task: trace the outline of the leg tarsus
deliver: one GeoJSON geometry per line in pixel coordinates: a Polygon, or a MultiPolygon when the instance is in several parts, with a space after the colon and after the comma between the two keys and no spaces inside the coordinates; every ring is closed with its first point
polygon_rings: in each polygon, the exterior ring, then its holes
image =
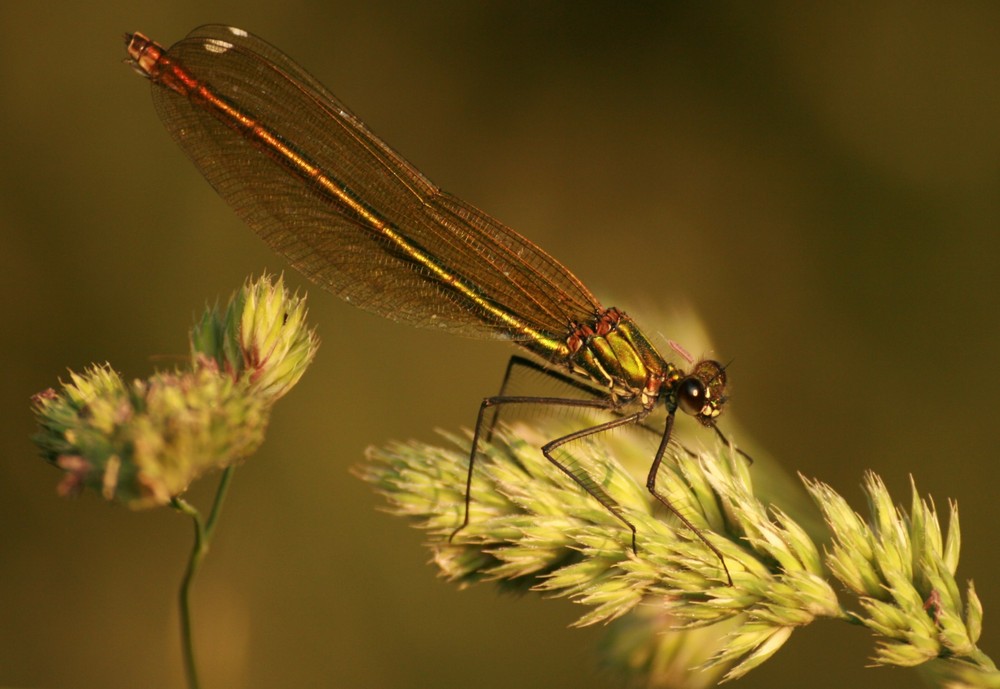
{"type": "Polygon", "coordinates": [[[744,457],[747,462],[752,465],[755,462],[749,454],[737,447],[735,447],[728,437],[721,431],[715,423],[711,423],[711,427],[715,432],[717,436],[724,444],[733,449],[740,455],[744,457]]]}

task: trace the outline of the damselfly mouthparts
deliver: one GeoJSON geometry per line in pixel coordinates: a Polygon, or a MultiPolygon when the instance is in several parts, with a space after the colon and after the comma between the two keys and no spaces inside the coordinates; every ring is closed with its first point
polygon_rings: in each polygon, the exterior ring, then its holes
{"type": "MultiPolygon", "coordinates": [[[[569,270],[530,241],[478,209],[439,189],[382,141],[321,84],[279,50],[241,29],[212,25],[198,28],[167,50],[139,33],[126,36],[129,62],[152,82],[154,103],[166,128],[220,195],[272,247],[312,281],[356,305],[398,321],[479,337],[509,339],[538,358],[540,368],[561,379],[581,381],[594,395],[589,399],[500,395],[486,398],[479,409],[469,461],[464,520],[455,533],[468,525],[472,471],[490,408],[516,404],[551,404],[609,410],[614,418],[553,440],[541,448],[546,458],[580,485],[631,530],[635,549],[636,530],[614,498],[583,472],[560,462],[555,450],[566,443],[643,420],[662,404],[667,418],[646,480],[649,491],[702,539],[719,558],[728,579],[729,573],[720,551],[656,489],[657,473],[671,437],[677,408],[719,432],[714,424],[726,401],[726,372],[719,362],[704,359],[685,372],[664,359],[635,323],[618,308],[605,308],[569,270]]],[[[516,356],[511,365],[528,361],[516,356]]]]}

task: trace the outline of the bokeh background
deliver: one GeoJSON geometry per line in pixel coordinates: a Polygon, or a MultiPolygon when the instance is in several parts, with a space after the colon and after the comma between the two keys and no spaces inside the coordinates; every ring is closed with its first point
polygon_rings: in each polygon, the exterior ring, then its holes
{"type": "MultiPolygon", "coordinates": [[[[139,30],[168,45],[202,22],[227,22],[256,32],[295,57],[435,182],[506,221],[564,261],[598,294],[631,311],[667,314],[691,306],[707,326],[720,359],[734,358],[732,411],[744,435],[787,467],[829,482],[863,509],[859,485],[864,469],[879,471],[900,501],[908,502],[909,475],[942,506],[958,499],[964,528],[961,579],[974,578],[987,611],[983,648],[996,653],[998,469],[1000,169],[1000,5],[993,3],[661,3],[655,6],[438,2],[174,2],[6,3],[0,11],[0,362],[0,684],[25,687],[161,688],[182,686],[173,598],[192,535],[187,520],[167,510],[132,513],[89,497],[69,502],[55,497],[56,472],[36,458],[28,396],[94,361],[109,361],[128,377],[144,376],[186,354],[186,330],[207,299],[228,295],[249,274],[284,267],[215,195],[168,137],[149,102],[148,85],[123,64],[122,32],[139,30]]],[[[471,425],[478,399],[496,389],[508,348],[394,325],[311,288],[311,312],[324,341],[317,362],[296,390],[277,406],[265,447],[238,472],[213,552],[195,588],[196,631],[206,687],[615,687],[594,663],[600,631],[565,628],[582,610],[568,603],[502,595],[486,584],[462,592],[436,578],[418,532],[376,510],[381,501],[347,472],[367,446],[471,425]]],[[[796,633],[785,649],[738,686],[893,687],[918,681],[910,671],[864,668],[871,641],[862,629],[822,622],[796,633]]],[[[196,502],[211,496],[208,480],[192,492],[196,502]]]]}

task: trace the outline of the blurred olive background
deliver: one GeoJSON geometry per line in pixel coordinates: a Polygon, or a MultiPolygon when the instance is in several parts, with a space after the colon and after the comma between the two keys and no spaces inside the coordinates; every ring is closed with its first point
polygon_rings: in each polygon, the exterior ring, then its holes
{"type": "MultiPolygon", "coordinates": [[[[191,537],[188,520],[167,510],[132,513],[94,498],[64,501],[54,494],[59,474],[36,458],[28,396],[92,362],[108,361],[130,378],[186,355],[186,330],[207,299],[228,295],[248,274],[285,268],[217,197],[165,133],[150,103],[148,84],[124,65],[123,32],[139,30],[168,45],[202,22],[229,22],[257,33],[292,55],[437,183],[511,224],[570,266],[596,293],[631,311],[693,307],[710,330],[720,359],[734,358],[732,408],[743,430],[789,469],[828,481],[863,509],[859,483],[866,468],[880,472],[899,501],[909,503],[909,475],[942,506],[958,499],[964,527],[961,579],[974,578],[986,608],[985,650],[996,652],[997,397],[1000,384],[997,278],[1000,220],[1000,4],[856,3],[825,7],[745,3],[661,4],[656,8],[461,2],[180,2],[6,3],[0,13],[0,291],[3,295],[0,568],[0,684],[27,687],[182,687],[174,598],[191,537]]],[[[496,390],[509,348],[404,327],[358,311],[288,273],[289,282],[311,290],[311,313],[324,339],[317,362],[295,391],[277,406],[266,445],[237,474],[213,551],[195,589],[195,626],[206,687],[603,687],[617,684],[595,667],[600,630],[565,628],[583,610],[568,603],[500,595],[488,585],[461,591],[436,579],[419,533],[377,511],[382,502],[348,472],[369,445],[471,426],[479,398],[496,390]]],[[[867,632],[823,622],[795,634],[786,648],[739,686],[890,687],[917,681],[910,671],[863,668],[871,646],[867,632]]],[[[197,485],[192,499],[205,503],[214,481],[197,485]]]]}

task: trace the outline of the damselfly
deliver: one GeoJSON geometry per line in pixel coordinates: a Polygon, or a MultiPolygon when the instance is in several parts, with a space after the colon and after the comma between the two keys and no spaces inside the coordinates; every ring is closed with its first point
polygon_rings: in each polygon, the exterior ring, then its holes
{"type": "Polygon", "coordinates": [[[152,82],[153,100],[164,125],[216,190],[265,241],[312,281],[354,304],[397,321],[479,337],[511,340],[537,358],[513,357],[500,395],[484,398],[477,417],[469,461],[464,520],[452,537],[468,524],[472,474],[479,443],[489,434],[489,411],[502,405],[544,404],[608,410],[613,418],[552,440],[541,448],[545,457],[590,494],[632,531],[632,548],[636,548],[636,529],[617,502],[584,472],[560,460],[556,450],[567,443],[619,427],[642,422],[660,405],[666,410],[665,425],[647,477],[648,490],[706,543],[729,573],[720,551],[656,488],[657,473],[671,438],[675,412],[678,408],[721,435],[715,423],[726,401],[726,369],[715,360],[698,361],[686,373],[666,360],[630,318],[617,308],[605,308],[568,269],[527,239],[476,208],[439,189],[375,135],[330,92],[291,59],[261,39],[235,27],[201,26],[167,50],[139,33],[126,36],[129,62],[152,82]],[[534,367],[590,393],[589,398],[529,397],[504,394],[510,369],[518,365],[534,367]]]}

